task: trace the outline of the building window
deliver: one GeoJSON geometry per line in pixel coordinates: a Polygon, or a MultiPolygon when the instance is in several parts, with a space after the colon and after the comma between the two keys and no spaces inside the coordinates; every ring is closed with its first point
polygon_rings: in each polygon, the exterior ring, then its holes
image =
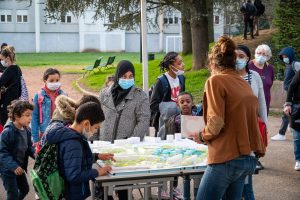
{"type": "Polygon", "coordinates": [[[28,23],[28,10],[17,10],[16,14],[17,16],[17,23],[28,23]]]}
{"type": "Polygon", "coordinates": [[[164,24],[177,24],[179,23],[179,19],[178,14],[177,12],[172,12],[174,13],[167,13],[164,17],[164,24]]]}
{"type": "Polygon", "coordinates": [[[76,23],[77,21],[77,20],[73,15],[69,13],[64,13],[66,14],[62,14],[61,17],[61,23],[76,23]]]}
{"type": "Polygon", "coordinates": [[[115,15],[112,13],[110,13],[109,16],[109,23],[111,23],[109,24],[114,23],[115,19],[115,15]]]}
{"type": "Polygon", "coordinates": [[[0,10],[0,22],[3,23],[11,23],[12,21],[12,10],[0,10]]]}
{"type": "Polygon", "coordinates": [[[215,24],[219,24],[221,22],[219,20],[219,16],[214,16],[214,22],[215,24]]]}
{"type": "Polygon", "coordinates": [[[231,20],[230,16],[227,15],[225,21],[226,19],[226,25],[230,25],[231,24],[230,20],[231,20]]]}
{"type": "Polygon", "coordinates": [[[178,24],[179,20],[179,18],[178,17],[174,17],[174,24],[178,24]]]}

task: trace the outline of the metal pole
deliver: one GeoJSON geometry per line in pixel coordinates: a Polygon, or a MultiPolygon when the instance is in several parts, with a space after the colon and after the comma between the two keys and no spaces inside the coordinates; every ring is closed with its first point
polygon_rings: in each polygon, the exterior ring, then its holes
{"type": "Polygon", "coordinates": [[[35,3],[35,39],[36,53],[39,53],[40,51],[40,4],[39,0],[36,0],[35,3]]]}
{"type": "Polygon", "coordinates": [[[142,57],[143,75],[143,89],[146,93],[147,95],[149,91],[148,86],[148,64],[147,47],[147,29],[146,12],[146,0],[141,0],[141,22],[142,40],[142,57]]]}

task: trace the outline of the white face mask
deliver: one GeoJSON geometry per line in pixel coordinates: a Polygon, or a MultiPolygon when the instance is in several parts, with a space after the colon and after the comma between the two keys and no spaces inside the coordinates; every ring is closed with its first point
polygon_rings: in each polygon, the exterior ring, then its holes
{"type": "Polygon", "coordinates": [[[9,65],[3,60],[1,60],[1,63],[3,67],[9,67],[9,65]]]}
{"type": "Polygon", "coordinates": [[[60,88],[61,84],[60,82],[57,82],[53,83],[46,83],[47,88],[52,91],[58,90],[60,88]]]}
{"type": "Polygon", "coordinates": [[[177,67],[172,66],[172,70],[177,76],[185,74],[184,73],[184,71],[176,68],[177,67]],[[178,71],[173,70],[176,69],[178,71]],[[175,69],[173,69],[173,68],[174,68],[175,69]]]}

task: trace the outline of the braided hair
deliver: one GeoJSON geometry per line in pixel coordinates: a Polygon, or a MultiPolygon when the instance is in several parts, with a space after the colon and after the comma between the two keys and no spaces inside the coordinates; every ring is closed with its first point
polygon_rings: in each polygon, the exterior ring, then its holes
{"type": "Polygon", "coordinates": [[[168,52],[165,56],[163,60],[161,61],[159,65],[161,72],[163,72],[169,70],[169,66],[173,64],[176,58],[179,54],[176,52],[168,52]]]}

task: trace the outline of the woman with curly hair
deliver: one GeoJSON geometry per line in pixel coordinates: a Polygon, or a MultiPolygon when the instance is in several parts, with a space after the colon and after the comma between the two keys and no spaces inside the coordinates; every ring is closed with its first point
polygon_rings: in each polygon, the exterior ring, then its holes
{"type": "Polygon", "coordinates": [[[204,117],[206,125],[203,131],[195,135],[195,141],[208,144],[208,164],[200,184],[197,195],[197,200],[208,200],[225,199],[236,200],[241,199],[245,179],[247,175],[253,174],[257,161],[257,157],[263,156],[265,152],[265,148],[262,142],[257,121],[258,111],[258,102],[257,98],[253,93],[249,84],[241,78],[236,69],[236,45],[229,37],[222,36],[213,48],[209,58],[209,67],[212,71],[212,75],[206,82],[204,91],[203,104],[204,117]]]}

